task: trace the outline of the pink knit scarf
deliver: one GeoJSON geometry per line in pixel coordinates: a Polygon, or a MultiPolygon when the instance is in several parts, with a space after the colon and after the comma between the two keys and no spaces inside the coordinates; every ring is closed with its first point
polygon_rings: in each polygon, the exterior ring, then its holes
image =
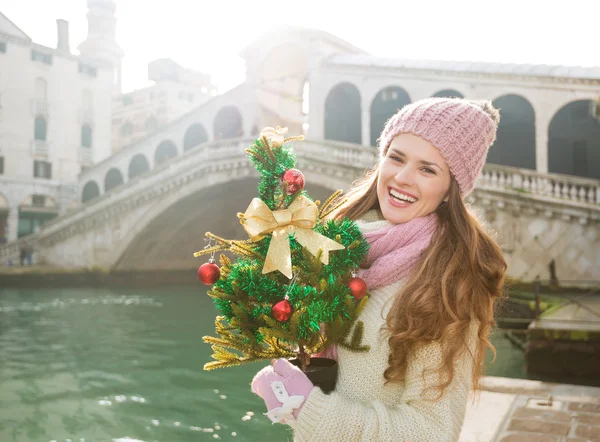
{"type": "Polygon", "coordinates": [[[406,223],[400,224],[393,224],[389,223],[383,227],[373,231],[367,231],[362,234],[370,245],[368,255],[361,265],[358,276],[365,281],[370,290],[393,283],[407,276],[420,257],[422,253],[429,245],[438,225],[437,214],[433,213],[424,217],[416,218],[406,223]]]}

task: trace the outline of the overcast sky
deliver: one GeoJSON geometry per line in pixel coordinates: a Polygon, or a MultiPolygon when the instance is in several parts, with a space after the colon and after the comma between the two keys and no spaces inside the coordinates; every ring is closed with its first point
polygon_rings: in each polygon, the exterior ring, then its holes
{"type": "MultiPolygon", "coordinates": [[[[325,30],[375,55],[391,57],[406,58],[600,66],[600,0],[434,0],[371,0],[352,4],[349,0],[258,1],[232,0],[117,0],[117,40],[125,52],[123,79],[124,92],[147,85],[147,62],[157,58],[170,57],[183,66],[210,73],[222,93],[244,80],[244,68],[238,52],[270,26],[294,25],[325,30]]],[[[56,18],[62,18],[70,21],[70,40],[73,53],[85,38],[87,30],[87,0],[0,0],[0,10],[37,43],[52,47],[56,45],[56,18]]]]}

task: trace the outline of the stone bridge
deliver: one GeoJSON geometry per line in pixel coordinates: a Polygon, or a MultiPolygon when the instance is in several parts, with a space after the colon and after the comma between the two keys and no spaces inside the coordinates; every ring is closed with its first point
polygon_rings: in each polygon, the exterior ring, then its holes
{"type": "Polygon", "coordinates": [[[286,29],[286,33],[265,36],[239,54],[246,60],[246,81],[94,166],[83,170],[75,184],[20,186],[21,193],[5,201],[0,193],[0,208],[8,208],[9,243],[0,247],[0,265],[18,264],[20,248],[33,246],[35,262],[67,267],[115,269],[194,268],[200,263],[191,254],[203,246],[203,234],[207,229],[227,237],[247,237],[237,221],[236,213],[244,210],[255,195],[257,176],[243,152],[263,126],[288,126],[292,135],[304,133],[308,141],[295,143],[299,165],[307,177],[307,189],[314,198],[323,199],[336,189],[345,190],[375,162],[375,144],[386,120],[403,105],[428,96],[462,96],[474,99],[492,99],[502,114],[496,142],[489,155],[485,170],[471,199],[472,208],[486,225],[495,231],[509,263],[509,275],[522,280],[549,279],[548,264],[554,260],[558,277],[563,280],[600,281],[600,70],[593,68],[377,59],[331,34],[303,29],[286,29]],[[46,196],[60,207],[61,216],[43,225],[39,231],[16,241],[19,210],[30,203],[32,194],[46,196]]]}
{"type": "MultiPolygon", "coordinates": [[[[203,233],[208,230],[225,237],[245,238],[246,234],[239,225],[236,213],[244,210],[256,193],[257,175],[243,150],[253,142],[249,137],[204,143],[115,188],[48,223],[37,233],[0,248],[0,263],[17,262],[20,247],[27,243],[34,247],[36,262],[72,268],[133,269],[193,269],[202,262],[191,257],[193,252],[203,247],[203,233]]],[[[548,263],[555,259],[559,279],[581,281],[600,280],[600,185],[597,181],[488,164],[470,201],[474,212],[495,232],[509,262],[509,275],[522,280],[531,280],[538,276],[548,278],[548,263]]],[[[305,173],[309,194],[321,201],[337,189],[348,189],[352,181],[374,164],[376,149],[347,143],[309,140],[295,143],[299,168],[305,173]]]]}

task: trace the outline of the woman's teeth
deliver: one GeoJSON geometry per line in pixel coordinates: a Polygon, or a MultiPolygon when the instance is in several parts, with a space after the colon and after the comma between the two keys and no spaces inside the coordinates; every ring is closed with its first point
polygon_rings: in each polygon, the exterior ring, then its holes
{"type": "Polygon", "coordinates": [[[417,201],[417,199],[408,196],[398,192],[392,189],[390,189],[390,194],[394,199],[399,200],[405,202],[413,203],[417,201]]]}

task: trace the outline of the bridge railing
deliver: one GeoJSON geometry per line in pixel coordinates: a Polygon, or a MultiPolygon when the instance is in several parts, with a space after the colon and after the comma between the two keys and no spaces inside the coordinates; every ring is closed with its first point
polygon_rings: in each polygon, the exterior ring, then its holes
{"type": "Polygon", "coordinates": [[[373,147],[328,140],[324,141],[314,141],[310,140],[299,143],[296,143],[294,147],[299,157],[307,157],[330,163],[335,163],[343,165],[347,167],[362,168],[360,169],[370,168],[374,165],[378,154],[377,148],[373,147]]]}
{"type": "MultiPolygon", "coordinates": [[[[507,166],[492,164],[486,164],[478,181],[478,188],[498,190],[510,190],[525,194],[541,196],[557,201],[591,204],[600,208],[600,180],[576,177],[574,176],[548,173],[544,174],[536,171],[507,166]]],[[[297,147],[298,154],[328,162],[343,163],[347,166],[359,168],[370,168],[375,163],[378,153],[377,148],[333,141],[307,141],[297,147]]]]}
{"type": "Polygon", "coordinates": [[[582,178],[573,176],[557,174],[544,174],[531,170],[491,164],[486,164],[478,182],[478,187],[486,189],[512,190],[528,194],[537,195],[557,200],[572,202],[592,204],[600,207],[600,180],[582,178]]]}

